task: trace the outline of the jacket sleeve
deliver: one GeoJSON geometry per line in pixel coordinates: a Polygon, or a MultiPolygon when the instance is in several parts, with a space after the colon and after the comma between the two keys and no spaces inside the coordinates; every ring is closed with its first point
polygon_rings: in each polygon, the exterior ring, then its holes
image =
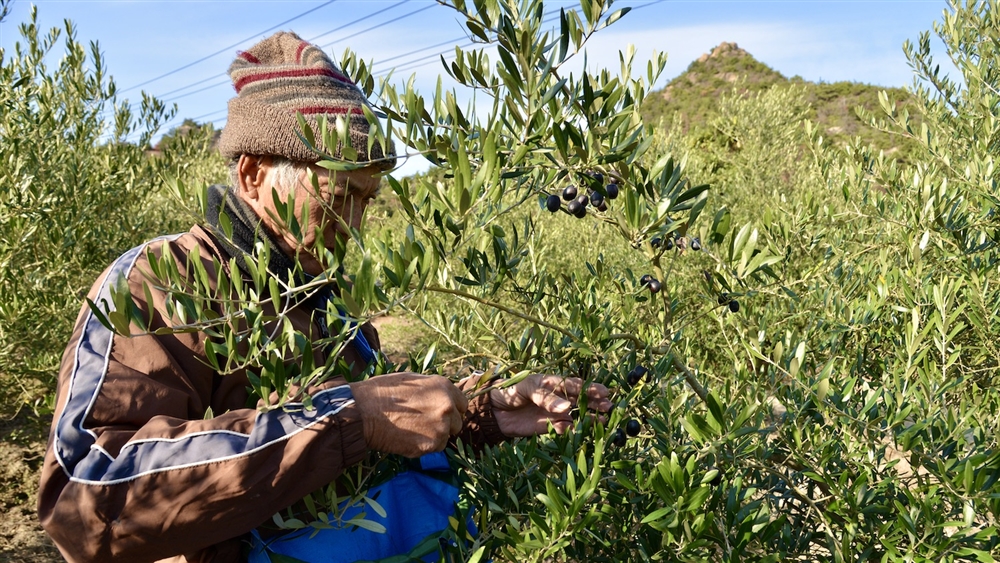
{"type": "MultiPolygon", "coordinates": [[[[468,409],[465,416],[463,429],[456,438],[464,444],[469,445],[478,450],[487,445],[495,445],[507,439],[500,429],[494,414],[488,391],[470,399],[468,409]]],[[[480,376],[473,375],[458,382],[457,386],[466,394],[474,393],[485,385],[489,385],[489,381],[483,381],[480,376]]]]}
{"type": "MultiPolygon", "coordinates": [[[[203,333],[129,337],[117,336],[101,325],[90,310],[84,306],[63,359],[54,418],[42,473],[39,497],[39,514],[42,524],[69,562],[110,561],[154,561],[183,553],[202,560],[205,553],[238,556],[237,539],[304,495],[332,481],[348,466],[361,460],[366,453],[361,417],[344,380],[328,382],[313,394],[313,409],[292,408],[267,412],[215,403],[221,386],[246,386],[246,381],[234,376],[220,377],[204,363],[203,333]],[[218,416],[205,418],[209,406],[218,416]]],[[[152,311],[154,322],[163,322],[165,295],[152,291],[154,303],[145,303],[141,273],[145,250],[139,246],[116,260],[89,295],[96,302],[109,298],[109,286],[124,276],[141,309],[152,311]]],[[[167,247],[182,260],[190,249],[169,240],[167,247]]]]}

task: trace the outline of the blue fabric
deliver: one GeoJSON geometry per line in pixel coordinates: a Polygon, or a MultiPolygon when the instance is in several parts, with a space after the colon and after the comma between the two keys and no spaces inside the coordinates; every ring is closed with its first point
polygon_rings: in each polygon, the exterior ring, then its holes
{"type": "MultiPolygon", "coordinates": [[[[365,519],[379,523],[386,528],[385,534],[358,528],[323,529],[315,532],[311,527],[264,540],[253,530],[248,563],[273,563],[282,556],[306,563],[353,563],[357,561],[372,561],[409,553],[431,536],[439,537],[450,528],[449,517],[455,515],[460,492],[453,482],[453,471],[444,451],[422,456],[419,460],[419,468],[401,473],[388,481],[369,490],[367,494],[384,508],[387,517],[381,517],[367,506],[356,506],[343,511],[342,520],[348,520],[366,511],[365,519]]],[[[356,330],[352,345],[369,367],[376,359],[376,354],[361,331],[356,330]]],[[[323,291],[317,298],[316,310],[325,311],[330,295],[323,291]]],[[[476,535],[477,531],[470,511],[466,518],[466,528],[470,534],[476,535]]],[[[422,561],[433,562],[441,559],[437,549],[421,557],[422,561]]],[[[318,320],[324,336],[328,336],[325,316],[320,315],[318,320]]]]}
{"type": "MultiPolygon", "coordinates": [[[[459,499],[459,489],[452,483],[442,479],[451,476],[451,469],[445,453],[441,452],[422,456],[419,469],[404,472],[367,492],[385,509],[386,517],[382,518],[367,506],[353,507],[345,511],[343,518],[347,520],[363,511],[368,513],[365,518],[385,526],[386,533],[378,533],[359,528],[322,529],[314,537],[312,528],[292,532],[264,541],[254,531],[249,563],[272,563],[269,552],[291,557],[306,563],[352,563],[356,561],[373,561],[397,555],[408,554],[424,540],[450,528],[449,517],[456,514],[456,504],[459,499]]],[[[423,557],[423,561],[433,562],[440,559],[439,551],[435,550],[423,557]]],[[[470,514],[465,520],[470,534],[477,534],[470,514]]]]}
{"type": "MultiPolygon", "coordinates": [[[[326,315],[327,304],[332,297],[332,291],[327,287],[320,290],[316,295],[312,297],[311,302],[314,310],[320,313],[317,318],[318,323],[322,334],[325,338],[330,336],[326,315]]],[[[369,366],[375,362],[377,358],[375,352],[362,332],[358,329],[356,323],[351,323],[351,329],[355,331],[355,335],[352,343],[355,349],[359,354],[364,362],[369,366]]],[[[342,319],[347,319],[346,311],[339,307],[338,310],[342,319]]]]}
{"type": "Polygon", "coordinates": [[[425,471],[434,471],[451,473],[451,467],[447,455],[443,452],[437,452],[424,455],[419,458],[420,468],[425,471]]]}

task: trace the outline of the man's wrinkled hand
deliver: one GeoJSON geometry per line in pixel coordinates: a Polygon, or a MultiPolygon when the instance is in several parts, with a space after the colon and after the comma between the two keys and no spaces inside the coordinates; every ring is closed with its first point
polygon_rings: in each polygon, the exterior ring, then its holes
{"type": "MultiPolygon", "coordinates": [[[[495,417],[502,433],[509,437],[525,437],[547,432],[550,424],[560,435],[573,425],[572,409],[579,404],[583,383],[580,378],[536,374],[530,376],[510,387],[490,390],[490,398],[495,417]]],[[[603,385],[594,383],[588,387],[586,393],[588,409],[602,413],[608,412],[613,406],[608,397],[608,389],[603,385]]]]}
{"type": "Polygon", "coordinates": [[[449,438],[461,431],[468,402],[465,396],[450,380],[441,376],[410,373],[393,373],[350,384],[355,401],[361,412],[364,428],[364,433],[369,449],[415,458],[428,453],[444,450],[449,438]]]}

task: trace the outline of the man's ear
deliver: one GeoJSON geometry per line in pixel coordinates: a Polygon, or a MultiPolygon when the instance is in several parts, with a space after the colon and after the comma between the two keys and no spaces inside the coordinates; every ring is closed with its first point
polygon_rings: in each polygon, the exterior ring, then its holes
{"type": "Polygon", "coordinates": [[[271,168],[271,157],[242,154],[237,163],[237,184],[236,189],[245,200],[257,202],[262,195],[269,195],[269,191],[263,189],[271,168]]]}

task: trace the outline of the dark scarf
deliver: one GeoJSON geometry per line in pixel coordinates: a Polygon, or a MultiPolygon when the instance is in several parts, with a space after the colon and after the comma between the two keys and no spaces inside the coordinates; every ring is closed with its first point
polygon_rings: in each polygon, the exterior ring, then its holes
{"type": "Polygon", "coordinates": [[[240,270],[249,275],[250,271],[247,266],[247,257],[254,255],[255,245],[258,240],[268,247],[269,252],[268,271],[282,281],[289,281],[291,272],[295,270],[295,262],[284,253],[271,232],[261,224],[260,219],[232,189],[219,185],[213,185],[208,188],[206,219],[213,233],[229,255],[235,258],[240,270]],[[232,226],[232,240],[228,239],[220,224],[219,216],[223,213],[228,217],[232,226]]]}

